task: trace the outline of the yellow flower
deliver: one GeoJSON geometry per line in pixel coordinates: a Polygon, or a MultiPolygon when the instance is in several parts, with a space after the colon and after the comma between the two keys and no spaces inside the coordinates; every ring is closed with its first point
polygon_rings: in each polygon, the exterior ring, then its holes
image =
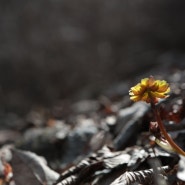
{"type": "Polygon", "coordinates": [[[155,80],[154,77],[150,76],[152,77],[142,79],[140,83],[139,83],[135,86],[131,88],[129,92],[130,98],[132,100],[136,102],[137,101],[144,101],[148,103],[154,102],[152,103],[157,103],[159,99],[168,97],[168,95],[166,95],[170,92],[170,88],[168,83],[164,80],[155,80]]]}

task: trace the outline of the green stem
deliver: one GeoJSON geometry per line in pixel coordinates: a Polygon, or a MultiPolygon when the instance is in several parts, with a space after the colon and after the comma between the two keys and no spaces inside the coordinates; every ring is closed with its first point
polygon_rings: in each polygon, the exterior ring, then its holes
{"type": "Polygon", "coordinates": [[[151,103],[151,106],[153,110],[154,114],[156,118],[156,120],[158,123],[160,130],[165,138],[176,152],[184,156],[185,156],[185,152],[178,146],[168,134],[163,124],[158,110],[154,103],[151,103]]]}

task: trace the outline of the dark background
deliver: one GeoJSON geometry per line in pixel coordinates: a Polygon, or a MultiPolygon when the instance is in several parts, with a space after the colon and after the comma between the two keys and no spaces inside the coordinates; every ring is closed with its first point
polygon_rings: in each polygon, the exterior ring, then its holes
{"type": "Polygon", "coordinates": [[[1,112],[14,112],[25,113],[34,106],[42,105],[47,106],[54,104],[59,100],[70,99],[74,101],[79,98],[94,98],[105,89],[112,85],[125,80],[134,78],[138,75],[143,74],[152,68],[163,64],[171,62],[175,64],[184,64],[185,36],[185,0],[180,0],[176,1],[172,0],[134,0],[132,1],[126,0],[32,0],[0,0],[0,106],[1,112]]]}

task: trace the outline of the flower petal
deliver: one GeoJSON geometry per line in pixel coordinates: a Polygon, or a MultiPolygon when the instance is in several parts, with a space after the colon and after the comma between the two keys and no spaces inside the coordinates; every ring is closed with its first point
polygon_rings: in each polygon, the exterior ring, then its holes
{"type": "Polygon", "coordinates": [[[170,88],[168,83],[166,81],[162,81],[159,86],[158,91],[158,92],[162,92],[169,93],[170,92],[170,88]]]}
{"type": "Polygon", "coordinates": [[[141,80],[141,84],[140,85],[144,87],[148,86],[149,82],[149,78],[145,78],[141,80]]]}
{"type": "Polygon", "coordinates": [[[149,81],[148,79],[148,83],[149,87],[153,86],[155,82],[155,80],[153,76],[150,76],[149,81]]]}
{"type": "Polygon", "coordinates": [[[159,98],[166,98],[166,95],[163,93],[155,92],[151,92],[152,97],[156,98],[154,97],[159,98]]]}
{"type": "Polygon", "coordinates": [[[141,99],[141,97],[139,96],[131,96],[130,99],[135,102],[142,100],[141,99]]]}

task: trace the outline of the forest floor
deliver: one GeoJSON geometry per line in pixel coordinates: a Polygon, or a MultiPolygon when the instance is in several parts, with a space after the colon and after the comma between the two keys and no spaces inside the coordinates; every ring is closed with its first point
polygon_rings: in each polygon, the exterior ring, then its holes
{"type": "Polygon", "coordinates": [[[128,92],[131,87],[139,82],[143,78],[152,75],[157,79],[166,80],[170,85],[171,90],[170,95],[167,99],[158,103],[161,117],[168,132],[178,145],[185,151],[185,71],[182,67],[169,64],[157,67],[146,73],[129,80],[113,85],[108,89],[103,92],[95,99],[86,99],[73,102],[62,100],[55,106],[48,108],[38,107],[27,114],[27,116],[21,119],[13,113],[7,115],[6,119],[1,126],[0,135],[0,185],[50,185],[54,184],[63,185],[119,185],[142,184],[169,185],[178,185],[185,184],[185,157],[173,152],[167,152],[157,145],[154,141],[154,137],[149,130],[149,124],[155,120],[150,107],[146,102],[131,102],[128,92]]]}

